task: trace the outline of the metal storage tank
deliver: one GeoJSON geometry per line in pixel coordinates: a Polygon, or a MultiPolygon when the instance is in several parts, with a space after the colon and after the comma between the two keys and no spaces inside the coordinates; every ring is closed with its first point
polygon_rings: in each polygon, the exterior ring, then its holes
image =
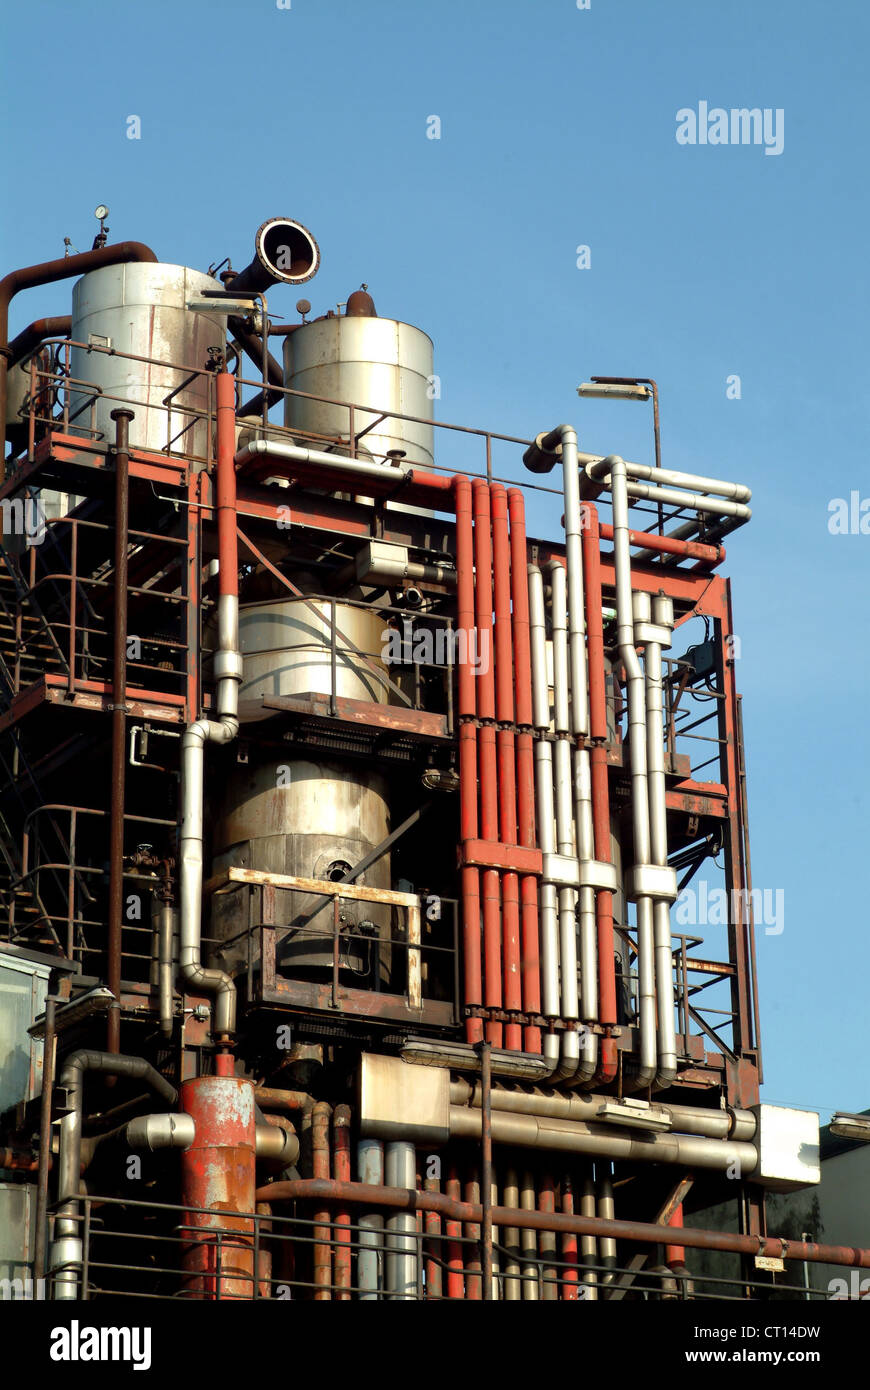
{"type": "MultiPolygon", "coordinates": [[[[239,621],[240,645],[243,658],[243,678],[240,690],[240,700],[265,695],[330,694],[332,682],[330,630],[331,601],[311,598],[269,601],[241,605],[239,621]]],[[[336,696],[388,704],[387,669],[383,659],[386,624],[375,608],[335,602],[337,636],[335,687],[336,696]],[[376,670],[359,659],[348,641],[376,663],[376,670]]]]}
{"type": "MultiPolygon", "coordinates": [[[[181,266],[158,263],[130,263],[103,267],[82,277],[73,287],[72,340],[159,361],[144,362],[78,347],[71,352],[71,377],[97,385],[107,398],[96,401],[93,427],[111,441],[116,430],[110,411],[128,402],[136,415],[130,426],[130,444],[138,448],[208,456],[208,423],[195,418],[208,410],[207,377],[198,376],[172,399],[170,414],[162,402],[193,370],[206,368],[209,347],[225,348],[225,318],[187,310],[186,303],[198,299],[202,290],[222,290],[220,282],[201,272],[181,266]]],[[[72,427],[86,433],[91,427],[90,393],[72,391],[70,405],[72,427]]]]}
{"type": "MultiPolygon", "coordinates": [[[[390,823],[386,779],[356,761],[295,759],[288,748],[288,757],[234,767],[226,786],[223,807],[214,831],[214,873],[231,866],[336,881],[389,835],[390,823]]],[[[329,601],[311,598],[242,604],[239,623],[243,660],[242,701],[264,695],[329,694],[332,682],[329,601]]],[[[387,670],[381,659],[385,622],[375,609],[336,602],[336,626],[355,646],[378,662],[379,671],[363,663],[342,638],[338,637],[335,683],[337,697],[388,703],[387,670]]],[[[278,948],[278,962],[287,972],[332,969],[332,901],[313,895],[277,890],[278,922],[292,929],[278,948]]],[[[347,899],[341,903],[342,926],[357,931],[364,922],[367,935],[384,939],[393,934],[391,908],[347,899]]],[[[213,935],[219,940],[231,939],[244,929],[233,894],[220,895],[214,900],[213,935]]],[[[374,963],[367,940],[345,939],[339,968],[357,975],[368,974],[374,963]]],[[[391,859],[387,852],[355,881],[362,886],[391,889],[391,859]]],[[[381,946],[379,979],[387,981],[390,967],[390,947],[381,946]]],[[[233,965],[233,957],[222,952],[223,964],[233,965]]]]}
{"type": "MultiPolygon", "coordinates": [[[[310,321],[286,336],[284,348],[284,386],[313,395],[373,407],[355,412],[354,427],[357,436],[373,425],[362,441],[363,448],[380,461],[391,451],[403,451],[409,462],[426,467],[434,462],[433,427],[387,418],[380,426],[375,423],[383,412],[395,411],[426,419],[433,419],[433,403],[430,394],[433,366],[433,341],[419,329],[403,322],[377,317],[368,295],[361,296],[372,306],[369,312],[354,311],[348,300],[349,313],[310,321]]],[[[300,433],[347,441],[349,434],[348,408],[288,395],[285,399],[285,425],[300,433]]]]}

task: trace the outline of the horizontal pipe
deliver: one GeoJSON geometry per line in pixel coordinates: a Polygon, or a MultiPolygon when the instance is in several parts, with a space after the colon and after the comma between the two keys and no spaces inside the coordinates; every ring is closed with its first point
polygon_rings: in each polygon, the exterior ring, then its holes
{"type": "MultiPolygon", "coordinates": [[[[505,1112],[595,1122],[597,1109],[604,1103],[614,1104],[613,1097],[589,1093],[533,1092],[492,1088],[492,1109],[505,1112]]],[[[657,1110],[670,1117],[676,1131],[716,1139],[751,1141],[757,1132],[756,1116],[750,1111],[704,1109],[667,1103],[655,1106],[657,1110]]],[[[465,1105],[475,1108],[481,1108],[482,1094],[480,1083],[472,1083],[463,1079],[453,1079],[450,1086],[450,1100],[453,1105],[465,1105]]]]}
{"type": "MultiPolygon", "coordinates": [[[[679,538],[675,534],[663,535],[630,529],[626,532],[630,547],[643,547],[645,552],[656,555],[664,554],[693,559],[700,563],[714,567],[722,563],[727,555],[723,546],[679,538]]],[[[614,529],[610,523],[600,522],[599,527],[601,538],[605,540],[614,540],[614,529]]]]}
{"type": "MultiPolygon", "coordinates": [[[[646,480],[659,485],[691,490],[696,492],[711,494],[742,503],[750,501],[752,496],[750,487],[742,484],[694,474],[626,461],[625,466],[629,478],[646,480]]],[[[578,460],[588,475],[597,481],[603,481],[609,473],[605,456],[578,453],[578,460]]]]}
{"type": "MultiPolygon", "coordinates": [[[[434,1211],[454,1221],[479,1223],[483,1220],[482,1206],[456,1200],[441,1194],[415,1190],[309,1179],[273,1183],[256,1192],[256,1200],[267,1200],[271,1203],[304,1200],[337,1202],[410,1211],[434,1211]]],[[[752,1255],[765,1255],[790,1260],[870,1268],[870,1249],[817,1244],[772,1236],[750,1235],[685,1228],[680,1231],[680,1243],[687,1247],[752,1255]]],[[[666,1244],[673,1239],[673,1228],[654,1224],[500,1207],[492,1208],[493,1225],[598,1236],[648,1244],[666,1244]]]]}
{"type": "MultiPolygon", "coordinates": [[[[725,1171],[734,1164],[745,1177],[750,1177],[758,1164],[758,1152],[753,1143],[710,1139],[700,1136],[644,1131],[640,1134],[621,1127],[521,1114],[510,1114],[494,1111],[492,1117],[492,1136],[494,1141],[519,1147],[583,1154],[621,1161],[668,1163],[714,1171],[725,1171]]],[[[480,1139],[482,1114],[477,1110],[451,1105],[449,1109],[450,1137],[480,1139]]]]}

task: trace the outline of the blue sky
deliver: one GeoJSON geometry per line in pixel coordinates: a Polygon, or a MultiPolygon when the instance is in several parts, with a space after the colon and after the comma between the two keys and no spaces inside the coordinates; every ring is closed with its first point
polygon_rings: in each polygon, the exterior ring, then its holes
{"type": "MultiPolygon", "coordinates": [[[[754,488],[754,521],[728,542],[745,709],[755,884],[785,891],[785,931],[758,939],[767,1098],[820,1109],[866,1108],[868,917],[863,872],[868,860],[867,588],[870,536],[828,534],[829,500],[867,494],[867,182],[863,168],[870,113],[866,93],[869,11],[845,0],[737,0],[715,5],[689,0],[595,0],[583,11],[571,0],[432,0],[426,5],[390,0],[300,0],[131,5],[32,2],[4,11],[7,200],[0,228],[4,267],[62,255],[65,234],[80,251],[91,246],[96,203],[109,203],[111,239],[143,239],[165,260],[203,267],[228,255],[245,265],[256,227],[270,214],[298,216],[319,238],[324,268],[305,291],[319,313],[366,280],[380,312],[421,325],[435,339],[441,418],[526,437],[565,418],[577,423],[583,449],[651,459],[649,408],[577,400],[576,383],[593,373],[652,375],[660,382],[665,465],[740,479],[754,488]],[[784,153],[768,157],[761,146],[678,146],[675,112],[699,104],[784,110],[784,153]],[[742,399],[726,400],[726,376],[740,374],[742,399]],[[442,139],[426,139],[427,116],[441,117],[442,139]],[[576,269],[577,245],[591,247],[590,269],[576,269]],[[140,116],[141,140],[126,138],[128,116],[140,116]],[[24,58],[37,38],[36,65],[24,58]]],[[[67,312],[66,289],[60,286],[25,294],[13,305],[12,332],[39,315],[67,312]]],[[[270,295],[272,310],[293,316],[294,290],[270,295]]],[[[533,529],[555,534],[553,510],[533,512],[533,529]]]]}

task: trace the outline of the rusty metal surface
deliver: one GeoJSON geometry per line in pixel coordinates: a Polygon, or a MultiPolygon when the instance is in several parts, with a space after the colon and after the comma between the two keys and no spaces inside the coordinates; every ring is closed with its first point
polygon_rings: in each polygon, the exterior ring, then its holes
{"type": "MultiPolygon", "coordinates": [[[[257,1198],[273,1203],[301,1200],[338,1202],[412,1212],[429,1210],[455,1221],[476,1225],[483,1220],[483,1209],[479,1203],[464,1202],[436,1193],[331,1181],[296,1180],[273,1184],[260,1190],[257,1198]]],[[[681,1244],[687,1247],[752,1255],[767,1255],[790,1260],[870,1268],[870,1249],[803,1242],[770,1235],[741,1235],[729,1232],[684,1228],[680,1234],[681,1244]]],[[[638,1243],[668,1243],[674,1235],[670,1226],[502,1207],[493,1207],[492,1219],[494,1226],[607,1237],[638,1243]]]]}
{"type": "Polygon", "coordinates": [[[192,1145],[181,1153],[182,1199],[185,1205],[203,1208],[207,1211],[190,1214],[186,1223],[191,1241],[185,1248],[183,1262],[189,1276],[185,1284],[186,1297],[206,1299],[250,1299],[253,1295],[254,1265],[253,1222],[242,1214],[255,1211],[256,1114],[253,1083],[231,1075],[216,1075],[185,1081],[181,1089],[181,1108],[194,1119],[197,1134],[192,1145]]]}

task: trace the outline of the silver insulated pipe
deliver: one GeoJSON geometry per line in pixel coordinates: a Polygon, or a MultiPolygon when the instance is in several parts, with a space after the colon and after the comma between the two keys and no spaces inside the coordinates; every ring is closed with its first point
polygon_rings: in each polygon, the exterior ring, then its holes
{"type": "MultiPolygon", "coordinates": [[[[553,855],[556,846],[552,751],[548,738],[550,719],[546,656],[546,633],[543,579],[539,568],[529,565],[530,640],[532,675],[533,722],[536,735],[534,749],[538,843],[543,855],[553,855]]],[[[543,1016],[551,1020],[559,1017],[561,1009],[559,982],[559,933],[557,913],[557,892],[554,883],[543,882],[540,891],[540,937],[543,1016]]],[[[559,1034],[551,1029],[543,1037],[544,1056],[552,1073],[558,1067],[560,1051],[559,1034]]]]}

